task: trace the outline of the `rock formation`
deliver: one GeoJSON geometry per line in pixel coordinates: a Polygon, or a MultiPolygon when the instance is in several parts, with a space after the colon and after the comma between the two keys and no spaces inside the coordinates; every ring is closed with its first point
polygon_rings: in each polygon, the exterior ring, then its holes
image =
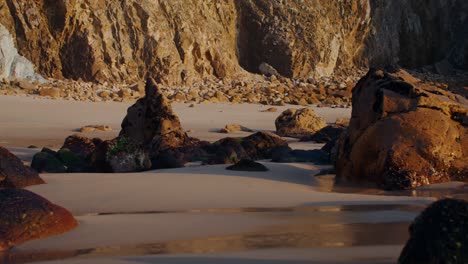
{"type": "Polygon", "coordinates": [[[449,199],[443,199],[432,204],[417,217],[410,227],[410,237],[400,256],[398,264],[415,264],[424,263],[431,264],[442,263],[461,264],[468,263],[468,202],[463,200],[449,199]]]}
{"type": "Polygon", "coordinates": [[[332,1],[324,0],[282,1],[260,0],[245,1],[229,0],[225,1],[203,0],[142,1],[132,0],[106,2],[81,0],[57,1],[0,0],[0,21],[11,34],[20,54],[34,63],[41,74],[47,77],[81,79],[85,81],[133,83],[144,78],[148,71],[158,82],[171,84],[190,83],[209,78],[234,78],[247,75],[247,72],[260,73],[260,65],[270,65],[280,75],[293,78],[327,76],[337,73],[344,73],[356,66],[398,64],[408,67],[419,67],[430,64],[441,64],[467,69],[468,32],[466,31],[468,3],[464,0],[414,0],[332,1]]]}
{"type": "Polygon", "coordinates": [[[352,116],[348,130],[339,140],[336,159],[337,181],[365,181],[372,182],[385,189],[404,189],[432,183],[436,183],[454,180],[463,181],[468,181],[468,128],[465,122],[468,111],[467,100],[463,97],[424,83],[403,71],[392,73],[385,72],[381,70],[371,70],[357,85],[353,91],[353,105],[352,116]]]}
{"type": "Polygon", "coordinates": [[[19,55],[14,43],[12,36],[8,30],[0,23],[0,79],[14,80],[15,79],[27,79],[33,81],[46,81],[43,77],[35,73],[35,68],[33,63],[32,63],[23,56],[19,55]]]}
{"type": "Polygon", "coordinates": [[[275,121],[276,131],[278,135],[286,137],[294,137],[301,138],[309,135],[314,134],[326,126],[325,121],[315,114],[314,110],[310,108],[303,108],[298,110],[294,109],[289,109],[283,112],[275,121]]]}
{"type": "Polygon", "coordinates": [[[33,193],[26,190],[16,189],[0,189],[0,252],[19,244],[31,240],[43,238],[63,233],[75,228],[78,224],[71,214],[65,209],[51,203],[45,199],[33,193]]]}
{"type": "Polygon", "coordinates": [[[158,87],[156,83],[152,78],[148,78],[146,85],[146,96],[138,101],[128,109],[127,115],[122,122],[120,136],[126,137],[133,140],[135,143],[140,144],[149,150],[151,158],[154,158],[161,153],[168,150],[185,146],[192,143],[190,139],[181,126],[180,121],[173,111],[169,103],[158,87]]]}
{"type": "Polygon", "coordinates": [[[0,146],[0,188],[22,188],[33,185],[41,184],[45,183],[34,170],[24,165],[21,160],[14,155],[6,149],[0,146]]]}

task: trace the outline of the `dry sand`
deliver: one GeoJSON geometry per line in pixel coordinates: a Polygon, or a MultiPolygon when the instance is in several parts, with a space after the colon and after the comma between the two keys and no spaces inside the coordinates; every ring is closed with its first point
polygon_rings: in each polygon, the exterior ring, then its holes
{"type": "MultiPolygon", "coordinates": [[[[434,199],[409,197],[335,193],[330,191],[330,181],[320,181],[313,177],[322,167],[309,164],[278,164],[263,162],[271,170],[265,174],[227,171],[224,166],[194,166],[178,169],[126,174],[56,174],[42,175],[48,184],[28,188],[33,191],[70,210],[80,222],[80,226],[70,233],[42,240],[29,242],[12,250],[13,263],[21,259],[54,260],[58,263],[228,263],[390,263],[395,261],[407,236],[406,228],[418,212],[434,199]],[[64,256],[75,258],[60,260],[64,256]]],[[[28,145],[59,147],[65,137],[81,126],[92,124],[104,124],[113,126],[116,131],[92,134],[103,137],[115,136],[129,103],[89,103],[0,96],[0,144],[8,147],[25,160],[29,160],[36,150],[26,149],[28,145]]],[[[254,130],[274,130],[274,119],[287,107],[278,107],[278,113],[262,113],[266,106],[254,105],[204,104],[191,108],[184,104],[175,104],[174,108],[185,129],[194,131],[190,135],[211,141],[227,136],[214,132],[228,123],[239,123],[254,130]]],[[[328,122],[333,122],[337,117],[349,117],[350,109],[321,108],[316,111],[328,122]]],[[[314,149],[317,145],[293,142],[293,148],[314,149]]]]}

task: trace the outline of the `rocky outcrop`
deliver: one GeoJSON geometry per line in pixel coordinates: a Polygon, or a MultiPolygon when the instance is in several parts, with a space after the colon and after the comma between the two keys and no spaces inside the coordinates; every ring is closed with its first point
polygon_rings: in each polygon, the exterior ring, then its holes
{"type": "Polygon", "coordinates": [[[326,126],[325,121],[315,114],[314,110],[310,108],[303,108],[298,110],[294,109],[289,109],[285,111],[276,119],[275,123],[276,129],[276,133],[281,136],[288,137],[294,137],[301,138],[309,135],[314,134],[326,126]]]}
{"type": "Polygon", "coordinates": [[[431,205],[420,214],[411,225],[409,231],[410,237],[399,258],[398,264],[441,263],[448,263],[459,264],[468,263],[468,227],[468,202],[463,200],[449,199],[445,199],[436,202],[431,205]]]}
{"type": "Polygon", "coordinates": [[[130,138],[122,137],[118,137],[112,140],[105,141],[99,145],[95,155],[96,155],[95,166],[97,171],[112,173],[125,173],[145,171],[151,169],[151,162],[148,151],[141,145],[130,138]]]}
{"type": "Polygon", "coordinates": [[[418,67],[443,61],[454,67],[468,69],[467,52],[467,2],[463,0],[418,0],[332,1],[324,0],[282,1],[259,0],[245,1],[230,0],[226,1],[202,0],[143,1],[131,0],[109,2],[80,0],[56,1],[0,0],[0,21],[11,33],[20,53],[36,65],[40,73],[47,77],[79,79],[101,82],[124,82],[133,83],[144,78],[148,72],[162,83],[174,84],[198,82],[208,78],[234,78],[248,76],[247,72],[268,74],[275,73],[286,77],[303,78],[323,76],[347,72],[354,67],[360,66],[398,63],[410,67],[418,67]],[[269,65],[267,72],[262,66],[269,65]]]}
{"type": "Polygon", "coordinates": [[[35,68],[33,63],[32,63],[23,56],[19,55],[14,43],[12,36],[8,30],[0,23],[0,79],[14,80],[15,79],[27,79],[33,81],[46,81],[43,77],[35,73],[35,68]]]}
{"type": "Polygon", "coordinates": [[[45,183],[34,170],[29,167],[25,166],[22,161],[13,154],[6,149],[0,146],[0,188],[22,188],[33,185],[41,184],[45,183]]]}
{"type": "Polygon", "coordinates": [[[463,181],[468,181],[468,127],[464,121],[468,112],[467,100],[463,97],[424,83],[403,71],[390,73],[379,70],[371,70],[357,85],[353,91],[353,105],[352,116],[348,130],[339,140],[336,159],[337,181],[366,181],[375,183],[384,189],[404,189],[428,184],[454,180],[463,181]]]}
{"type": "Polygon", "coordinates": [[[78,224],[71,214],[65,209],[51,203],[45,199],[33,193],[26,190],[16,189],[0,189],[0,252],[8,249],[14,246],[30,240],[38,239],[60,234],[74,229],[78,224]]]}
{"type": "Polygon", "coordinates": [[[167,150],[182,147],[191,143],[190,139],[181,126],[179,118],[175,114],[166,98],[152,78],[148,78],[146,85],[146,96],[138,101],[128,109],[127,115],[122,122],[120,136],[126,137],[147,148],[152,158],[167,150]]]}

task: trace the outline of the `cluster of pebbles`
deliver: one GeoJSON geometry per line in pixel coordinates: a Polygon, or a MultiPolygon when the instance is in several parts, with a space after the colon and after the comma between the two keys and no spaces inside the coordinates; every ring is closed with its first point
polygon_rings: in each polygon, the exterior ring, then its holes
{"type": "MultiPolygon", "coordinates": [[[[161,85],[161,89],[168,99],[172,102],[197,103],[217,103],[221,102],[242,103],[256,103],[268,105],[282,105],[286,104],[303,105],[323,105],[341,107],[349,107],[352,89],[359,78],[365,72],[360,72],[353,77],[308,79],[292,79],[260,76],[256,79],[240,80],[207,80],[189,85],[181,86],[167,86],[161,85]]],[[[33,83],[23,80],[15,81],[0,80],[0,95],[23,95],[44,97],[77,101],[90,101],[94,102],[109,101],[123,102],[128,101],[134,101],[144,96],[144,83],[124,84],[101,84],[71,80],[62,80],[50,79],[44,83],[33,83]]]]}

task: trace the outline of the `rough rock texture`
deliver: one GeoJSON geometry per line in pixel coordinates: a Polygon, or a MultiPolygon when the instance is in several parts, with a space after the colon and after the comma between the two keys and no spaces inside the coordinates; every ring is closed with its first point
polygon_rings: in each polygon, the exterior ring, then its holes
{"type": "Polygon", "coordinates": [[[0,146],[0,188],[21,188],[33,185],[41,184],[45,183],[34,170],[24,165],[21,160],[14,155],[6,149],[0,146]]]}
{"type": "Polygon", "coordinates": [[[63,233],[73,229],[78,225],[76,221],[70,213],[65,209],[51,203],[45,199],[29,191],[18,189],[0,189],[0,252],[8,249],[14,246],[27,241],[46,237],[63,233]]]}
{"type": "Polygon", "coordinates": [[[318,131],[314,134],[312,135],[306,136],[300,139],[300,141],[312,141],[318,143],[328,143],[332,141],[336,141],[340,136],[346,129],[346,127],[342,125],[333,124],[325,127],[318,131]]]}
{"type": "Polygon", "coordinates": [[[397,0],[393,1],[377,0],[336,1],[322,0],[281,1],[261,0],[244,1],[230,0],[225,1],[203,0],[139,1],[135,0],[115,1],[96,1],[82,0],[58,1],[0,0],[0,21],[12,34],[20,54],[32,61],[38,68],[40,73],[48,77],[82,79],[86,81],[134,82],[143,79],[148,72],[162,83],[188,83],[209,77],[232,78],[245,75],[246,71],[258,73],[261,63],[271,65],[281,76],[292,77],[326,76],[345,71],[356,66],[399,63],[404,66],[417,67],[442,61],[457,67],[468,68],[467,42],[468,3],[464,0],[397,0]]]}
{"type": "Polygon", "coordinates": [[[129,138],[148,149],[152,158],[157,156],[160,153],[167,150],[181,147],[190,144],[191,140],[184,131],[181,126],[180,121],[173,111],[169,103],[158,87],[153,79],[148,78],[146,85],[146,96],[138,101],[128,109],[127,115],[122,122],[120,135],[129,138]]]}
{"type": "Polygon", "coordinates": [[[325,121],[315,114],[314,110],[310,108],[304,108],[302,109],[289,109],[285,111],[275,120],[276,131],[279,136],[295,137],[301,138],[309,135],[314,134],[326,126],[325,121]]]}
{"type": "Polygon", "coordinates": [[[44,81],[44,79],[39,75],[35,73],[34,63],[32,63],[24,57],[18,54],[18,52],[14,44],[13,37],[5,27],[0,23],[0,79],[28,79],[32,81],[44,81]]]}
{"type": "Polygon", "coordinates": [[[353,105],[352,116],[348,130],[340,139],[338,144],[336,165],[337,175],[337,181],[366,181],[373,182],[385,189],[401,189],[415,187],[427,184],[454,180],[463,181],[468,181],[468,128],[464,121],[468,111],[467,100],[463,97],[426,84],[413,77],[404,71],[400,71],[392,74],[379,70],[371,70],[357,85],[353,91],[353,105]]]}
{"type": "Polygon", "coordinates": [[[111,173],[121,173],[138,172],[148,170],[151,168],[151,162],[148,151],[137,142],[129,138],[123,137],[118,137],[112,140],[106,141],[100,144],[96,152],[95,168],[99,171],[111,173]]]}
{"type": "Polygon", "coordinates": [[[407,243],[402,252],[398,262],[400,264],[417,264],[421,263],[430,264],[461,264],[468,263],[468,202],[463,200],[449,199],[445,199],[436,202],[431,205],[417,217],[410,227],[410,238],[407,243]]]}

